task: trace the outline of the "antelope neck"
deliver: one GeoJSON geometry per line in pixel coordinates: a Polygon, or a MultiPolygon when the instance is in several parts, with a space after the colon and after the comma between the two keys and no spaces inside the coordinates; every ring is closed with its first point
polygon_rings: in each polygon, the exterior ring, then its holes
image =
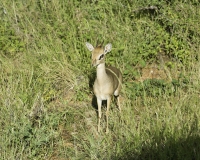
{"type": "Polygon", "coordinates": [[[104,80],[102,78],[102,77],[106,77],[107,75],[105,67],[105,63],[102,63],[98,65],[97,68],[97,77],[98,81],[104,80]]]}

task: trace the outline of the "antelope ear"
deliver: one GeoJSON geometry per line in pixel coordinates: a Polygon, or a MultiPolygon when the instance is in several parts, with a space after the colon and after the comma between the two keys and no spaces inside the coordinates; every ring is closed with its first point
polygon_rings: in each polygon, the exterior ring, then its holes
{"type": "Polygon", "coordinates": [[[94,49],[94,48],[90,43],[86,42],[86,47],[87,47],[89,51],[93,51],[94,49]]]}
{"type": "Polygon", "coordinates": [[[105,54],[111,51],[112,47],[112,44],[110,43],[106,45],[104,51],[105,54]]]}

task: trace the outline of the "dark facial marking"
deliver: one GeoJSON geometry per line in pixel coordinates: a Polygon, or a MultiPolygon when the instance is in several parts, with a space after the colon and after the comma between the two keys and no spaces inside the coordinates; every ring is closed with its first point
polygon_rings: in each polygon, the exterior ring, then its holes
{"type": "Polygon", "coordinates": [[[104,56],[104,54],[102,54],[99,58],[100,61],[104,56]]]}

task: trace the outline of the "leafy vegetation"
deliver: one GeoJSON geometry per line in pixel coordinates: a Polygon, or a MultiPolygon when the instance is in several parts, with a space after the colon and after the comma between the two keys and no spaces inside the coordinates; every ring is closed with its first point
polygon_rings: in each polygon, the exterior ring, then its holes
{"type": "MultiPolygon", "coordinates": [[[[199,68],[200,38],[200,4],[198,0],[187,1],[153,0],[142,1],[124,0],[115,1],[95,0],[88,1],[84,0],[43,0],[27,1],[19,0],[11,1],[1,0],[0,5],[0,124],[0,159],[200,159],[200,125],[199,121],[200,110],[199,105],[200,99],[199,95],[200,83],[199,68]],[[113,44],[113,49],[107,57],[107,65],[113,65],[121,69],[123,76],[123,86],[121,99],[122,111],[121,115],[113,102],[110,113],[110,132],[107,136],[103,131],[97,135],[97,112],[92,87],[95,76],[95,68],[91,67],[91,56],[84,45],[86,41],[95,44],[98,40],[113,44]]],[[[105,122],[103,118],[101,126],[105,129],[105,122]]],[[[105,117],[105,107],[103,107],[103,117],[105,117]]]]}

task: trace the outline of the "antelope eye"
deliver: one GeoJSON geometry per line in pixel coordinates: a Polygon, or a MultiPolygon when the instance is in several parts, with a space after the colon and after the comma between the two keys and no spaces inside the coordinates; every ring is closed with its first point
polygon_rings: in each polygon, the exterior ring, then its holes
{"type": "Polygon", "coordinates": [[[99,58],[100,61],[104,56],[104,54],[102,54],[99,58]]]}

